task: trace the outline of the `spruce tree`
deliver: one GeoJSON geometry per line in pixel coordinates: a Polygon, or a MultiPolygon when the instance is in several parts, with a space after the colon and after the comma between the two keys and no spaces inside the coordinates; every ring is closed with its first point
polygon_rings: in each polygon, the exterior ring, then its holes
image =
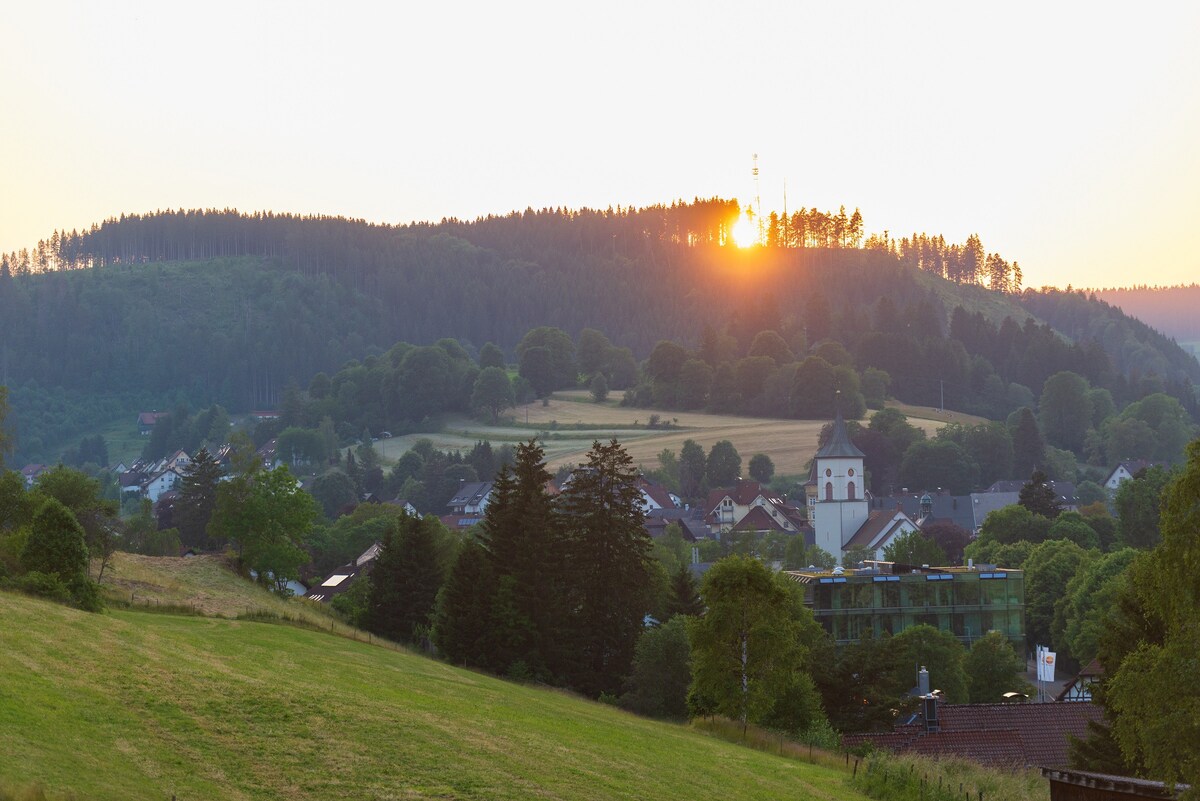
{"type": "Polygon", "coordinates": [[[699,593],[698,587],[687,565],[681,564],[676,572],[672,577],[671,584],[672,596],[668,605],[669,616],[682,615],[697,616],[703,614],[704,606],[699,593]]]}
{"type": "Polygon", "coordinates": [[[551,477],[544,464],[543,450],[534,439],[518,445],[515,462],[511,469],[502,469],[495,482],[483,523],[483,539],[502,598],[497,597],[496,642],[501,650],[491,656],[498,672],[506,672],[518,661],[529,675],[549,679],[560,673],[567,646],[558,634],[565,617],[564,551],[558,515],[546,487],[551,477]]]}
{"type": "Polygon", "coordinates": [[[1022,407],[1017,413],[1016,423],[1012,430],[1013,448],[1013,466],[1018,475],[1028,474],[1042,467],[1045,462],[1045,444],[1035,416],[1029,407],[1022,407]]]}
{"type": "Polygon", "coordinates": [[[402,642],[418,642],[423,638],[430,625],[438,591],[442,583],[442,573],[438,563],[432,522],[402,514],[385,534],[380,552],[375,561],[370,574],[370,586],[364,622],[369,631],[402,642]]]}
{"type": "Polygon", "coordinates": [[[575,591],[569,638],[573,645],[567,679],[569,686],[591,696],[616,692],[627,675],[648,606],[650,538],[646,531],[637,483],[638,473],[630,456],[615,438],[606,445],[595,441],[585,464],[576,470],[560,501],[569,538],[570,556],[570,585],[575,591]]]}
{"type": "Polygon", "coordinates": [[[498,588],[488,553],[478,541],[472,539],[465,542],[438,596],[433,633],[433,640],[445,658],[454,663],[496,670],[494,640],[494,623],[493,604],[498,588]]]}
{"type": "Polygon", "coordinates": [[[179,531],[181,545],[188,547],[199,547],[207,543],[207,527],[215,508],[218,485],[223,475],[221,466],[206,448],[201,448],[192,461],[184,468],[174,508],[174,520],[179,531]]]}

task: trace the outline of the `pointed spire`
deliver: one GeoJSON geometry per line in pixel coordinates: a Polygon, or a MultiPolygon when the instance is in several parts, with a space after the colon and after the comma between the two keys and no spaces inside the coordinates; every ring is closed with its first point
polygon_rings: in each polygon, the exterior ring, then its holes
{"type": "Polygon", "coordinates": [[[826,445],[817,452],[817,458],[865,458],[864,454],[853,444],[850,438],[843,418],[841,413],[839,404],[830,438],[826,445]]]}

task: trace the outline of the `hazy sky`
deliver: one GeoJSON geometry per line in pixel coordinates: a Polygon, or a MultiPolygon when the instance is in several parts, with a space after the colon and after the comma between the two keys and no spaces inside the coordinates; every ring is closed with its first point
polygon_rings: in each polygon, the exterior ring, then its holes
{"type": "Polygon", "coordinates": [[[1021,263],[1027,283],[1087,286],[1200,281],[1200,257],[1191,237],[1200,213],[1200,3],[1098,4],[632,2],[511,4],[487,3],[24,2],[0,0],[0,251],[30,246],[56,228],[84,227],[109,215],[171,207],[229,207],[337,214],[390,222],[461,217],[532,207],[640,205],[696,196],[754,197],[750,154],[759,153],[762,206],[779,208],[786,179],[789,206],[861,207],[869,231],[940,232],[956,242],[977,231],[987,247],[1021,263]]]}

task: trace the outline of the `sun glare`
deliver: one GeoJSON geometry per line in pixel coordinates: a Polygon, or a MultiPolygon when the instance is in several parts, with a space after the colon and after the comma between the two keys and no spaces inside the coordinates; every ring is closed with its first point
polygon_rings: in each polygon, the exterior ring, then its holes
{"type": "Polygon", "coordinates": [[[737,222],[733,225],[731,233],[735,245],[740,248],[746,248],[754,246],[758,244],[758,236],[756,227],[751,220],[748,215],[738,217],[737,222]]]}

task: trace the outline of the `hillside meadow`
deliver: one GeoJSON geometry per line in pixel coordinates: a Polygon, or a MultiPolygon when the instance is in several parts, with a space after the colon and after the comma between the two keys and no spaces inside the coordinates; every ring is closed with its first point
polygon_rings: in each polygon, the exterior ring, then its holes
{"type": "MultiPolygon", "coordinates": [[[[451,419],[440,433],[406,435],[374,443],[385,459],[394,460],[423,436],[430,439],[438,449],[467,450],[478,440],[487,439],[495,445],[526,440],[533,435],[540,435],[550,468],[582,462],[593,441],[617,437],[636,462],[649,470],[658,466],[657,456],[664,448],[679,452],[683,442],[693,438],[707,450],[718,440],[731,440],[746,465],[753,454],[764,453],[772,459],[777,475],[800,475],[817,450],[820,431],[828,421],[765,418],[695,412],[654,411],[619,406],[615,401],[593,403],[587,390],[554,393],[546,405],[537,401],[517,407],[494,426],[462,417],[451,419]],[[657,415],[669,428],[647,428],[651,413],[657,415]]],[[[908,416],[911,423],[930,435],[949,422],[972,424],[986,422],[984,418],[957,412],[888,402],[908,416]]]]}
{"type": "Polygon", "coordinates": [[[653,722],[558,692],[504,682],[414,655],[295,626],[127,610],[92,615],[21,596],[0,593],[0,787],[44,786],[53,792],[91,799],[303,799],[350,798],[373,799],[764,799],[795,798],[860,801],[842,773],[730,744],[685,726],[653,722]]]}

